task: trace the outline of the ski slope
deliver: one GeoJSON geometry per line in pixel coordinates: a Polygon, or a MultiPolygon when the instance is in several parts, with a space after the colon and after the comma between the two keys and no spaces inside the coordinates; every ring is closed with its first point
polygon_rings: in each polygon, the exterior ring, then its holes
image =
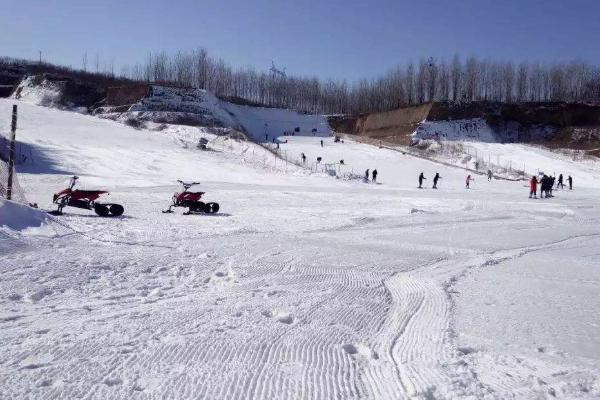
{"type": "MultiPolygon", "coordinates": [[[[378,168],[380,185],[334,178],[283,162],[259,146],[217,137],[199,128],[169,126],[160,131],[137,130],[115,122],[18,102],[20,111],[18,137],[33,149],[33,162],[20,165],[19,178],[29,200],[49,209],[52,194],[66,185],[70,174],[79,174],[81,187],[110,189],[109,199],[125,206],[124,217],[104,220],[84,210],[66,208],[62,217],[45,216],[18,205],[0,204],[0,398],[71,399],[465,399],[600,398],[599,296],[600,190],[593,180],[579,187],[577,177],[592,168],[586,164],[569,164],[577,185],[574,191],[556,190],[554,199],[528,200],[526,183],[477,179],[471,190],[464,189],[464,171],[373,146],[351,142],[336,143],[330,138],[308,137],[285,137],[280,149],[331,163],[342,158],[362,176],[365,168],[378,168]],[[168,206],[177,178],[199,180],[208,200],[221,203],[221,213],[210,216],[160,213],[168,206]],[[417,189],[416,177],[422,170],[429,178],[426,189],[417,189]],[[212,151],[201,151],[194,147],[200,137],[208,138],[212,151]],[[439,190],[429,189],[433,172],[443,176],[439,190]]],[[[11,102],[0,99],[0,115],[10,115],[11,102]]]]}
{"type": "Polygon", "coordinates": [[[274,138],[281,136],[286,132],[292,133],[296,136],[325,137],[330,136],[331,130],[326,117],[322,115],[308,114],[303,114],[296,111],[284,109],[247,106],[234,104],[226,102],[221,102],[221,106],[227,110],[232,118],[257,142],[272,142],[274,138]]]}

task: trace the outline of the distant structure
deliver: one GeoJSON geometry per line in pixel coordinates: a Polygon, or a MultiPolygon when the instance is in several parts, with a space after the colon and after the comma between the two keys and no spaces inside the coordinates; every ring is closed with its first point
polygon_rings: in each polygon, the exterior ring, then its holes
{"type": "Polygon", "coordinates": [[[283,70],[281,70],[277,69],[273,61],[272,60],[272,65],[270,69],[270,71],[272,78],[276,78],[285,79],[286,77],[285,67],[283,70]]]}

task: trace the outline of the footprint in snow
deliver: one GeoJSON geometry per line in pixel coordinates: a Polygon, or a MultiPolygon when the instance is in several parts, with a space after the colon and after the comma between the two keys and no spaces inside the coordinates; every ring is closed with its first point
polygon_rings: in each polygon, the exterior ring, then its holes
{"type": "Polygon", "coordinates": [[[108,386],[113,386],[122,384],[122,380],[119,378],[107,378],[102,382],[108,386]]]}
{"type": "Polygon", "coordinates": [[[350,344],[346,344],[342,346],[343,350],[352,357],[360,357],[366,359],[372,359],[376,360],[379,359],[377,352],[373,351],[367,346],[363,344],[356,344],[358,345],[350,344]]]}
{"type": "Polygon", "coordinates": [[[262,315],[268,318],[273,318],[279,322],[286,324],[292,324],[296,321],[293,315],[289,313],[281,311],[270,311],[266,310],[261,312],[262,315]]]}
{"type": "Polygon", "coordinates": [[[43,288],[36,291],[28,293],[26,297],[26,300],[30,302],[35,303],[41,300],[45,297],[50,295],[53,293],[50,289],[44,288],[43,288]]]}

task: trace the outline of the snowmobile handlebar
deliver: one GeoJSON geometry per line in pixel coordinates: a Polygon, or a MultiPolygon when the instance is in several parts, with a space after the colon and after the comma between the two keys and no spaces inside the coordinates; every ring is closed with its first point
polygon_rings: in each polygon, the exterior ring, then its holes
{"type": "Polygon", "coordinates": [[[74,176],[71,177],[69,187],[71,189],[75,186],[76,182],[79,178],[79,177],[74,175],[74,176]]]}
{"type": "Polygon", "coordinates": [[[191,187],[191,186],[201,184],[198,182],[185,182],[181,180],[178,180],[178,182],[182,184],[182,185],[186,190],[191,187]]]}

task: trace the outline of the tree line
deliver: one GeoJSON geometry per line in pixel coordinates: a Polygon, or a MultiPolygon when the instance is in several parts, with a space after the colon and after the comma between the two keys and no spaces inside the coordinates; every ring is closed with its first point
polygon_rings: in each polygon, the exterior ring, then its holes
{"type": "Polygon", "coordinates": [[[279,71],[260,72],[252,68],[233,69],[222,60],[210,57],[204,48],[189,52],[178,52],[171,57],[165,52],[149,55],[146,62],[122,68],[122,77],[138,81],[171,83],[177,85],[206,89],[222,97],[236,97],[267,106],[292,108],[308,112],[323,113],[359,113],[381,111],[432,101],[443,101],[541,102],[556,101],[579,102],[600,102],[600,68],[583,62],[548,64],[524,62],[519,63],[491,61],[470,57],[463,60],[457,55],[449,62],[432,59],[425,59],[396,68],[376,79],[363,79],[353,83],[342,80],[322,80],[312,77],[287,76],[279,71]]]}
{"type": "MultiPolygon", "coordinates": [[[[322,80],[315,77],[290,76],[273,68],[269,71],[258,71],[253,68],[233,68],[220,59],[210,57],[204,48],[191,51],[180,51],[171,56],[165,52],[149,54],[145,61],[129,66],[123,66],[118,74],[114,72],[114,62],[104,64],[104,70],[99,69],[99,56],[95,58],[95,73],[87,71],[88,62],[87,53],[82,59],[82,69],[73,72],[120,82],[133,81],[159,83],[206,89],[220,97],[244,99],[249,102],[266,106],[290,108],[313,113],[330,113],[355,114],[388,110],[403,106],[419,104],[431,101],[453,101],[457,102],[490,101],[507,103],[560,101],[575,102],[600,102],[600,68],[585,62],[577,62],[547,64],[532,62],[513,63],[484,60],[473,57],[462,59],[456,55],[449,61],[429,58],[399,66],[376,79],[363,79],[350,83],[345,80],[322,80]]],[[[69,67],[54,67],[58,70],[69,70],[69,67]]]]}

